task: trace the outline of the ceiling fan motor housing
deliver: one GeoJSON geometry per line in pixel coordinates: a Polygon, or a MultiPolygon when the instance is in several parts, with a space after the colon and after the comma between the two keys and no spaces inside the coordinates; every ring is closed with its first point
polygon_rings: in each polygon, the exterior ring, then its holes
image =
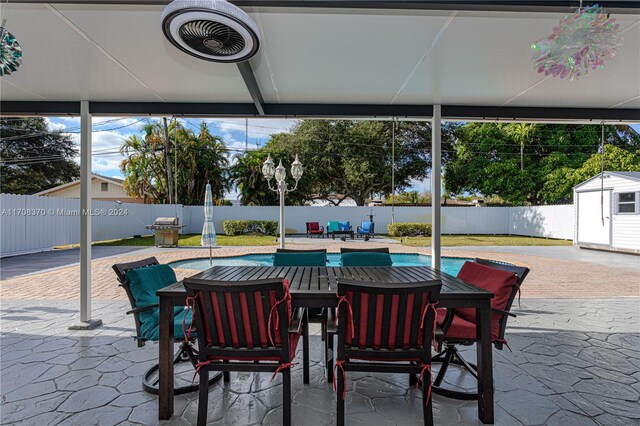
{"type": "Polygon", "coordinates": [[[260,35],[258,27],[251,17],[238,7],[224,0],[176,0],[165,7],[162,16],[162,26],[165,37],[176,47],[188,54],[209,61],[227,63],[234,63],[246,61],[257,53],[260,43],[260,35]]]}

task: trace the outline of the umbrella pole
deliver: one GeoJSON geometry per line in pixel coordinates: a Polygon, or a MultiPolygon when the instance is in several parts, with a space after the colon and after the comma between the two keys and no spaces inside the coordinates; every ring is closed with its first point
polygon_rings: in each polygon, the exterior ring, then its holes
{"type": "Polygon", "coordinates": [[[210,261],[210,265],[212,265],[212,248],[213,247],[209,246],[210,256],[209,255],[210,261]]]}

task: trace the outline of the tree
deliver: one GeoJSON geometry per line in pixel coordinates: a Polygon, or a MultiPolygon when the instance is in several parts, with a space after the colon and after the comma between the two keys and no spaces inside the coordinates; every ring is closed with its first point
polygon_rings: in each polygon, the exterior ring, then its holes
{"type": "Polygon", "coordinates": [[[640,153],[633,153],[613,145],[604,145],[604,155],[594,154],[580,167],[576,169],[565,167],[554,171],[548,175],[543,187],[542,194],[550,202],[571,202],[573,195],[573,187],[586,180],[598,175],[601,171],[603,166],[605,171],[640,171],[640,153]]]}
{"type": "Polygon", "coordinates": [[[122,154],[126,157],[120,165],[125,176],[124,185],[130,195],[142,197],[146,193],[150,194],[157,202],[162,203],[168,200],[167,176],[165,154],[169,152],[169,162],[172,168],[176,161],[175,155],[177,155],[177,168],[172,176],[178,193],[178,202],[189,205],[202,205],[206,183],[211,183],[214,200],[220,203],[228,186],[227,168],[228,164],[228,151],[222,139],[211,134],[205,123],[201,123],[198,134],[184,127],[178,122],[170,123],[169,128],[169,142],[165,141],[163,128],[160,123],[154,122],[142,126],[143,137],[133,136],[124,141],[121,147],[122,154]]]}
{"type": "MultiPolygon", "coordinates": [[[[597,150],[601,142],[601,126],[588,125],[512,124],[480,123],[470,123],[454,130],[456,141],[454,147],[455,152],[446,165],[444,176],[445,189],[454,194],[469,192],[491,196],[496,195],[513,204],[539,204],[557,201],[557,197],[548,197],[552,193],[565,193],[566,189],[548,187],[543,191],[548,176],[559,173],[563,169],[577,169],[597,150]]],[[[624,150],[633,152],[640,148],[640,136],[629,126],[605,126],[605,142],[624,150]]]]}
{"type": "Polygon", "coordinates": [[[78,155],[78,151],[74,143],[68,135],[57,131],[49,132],[45,118],[0,118],[0,135],[2,139],[0,145],[0,192],[18,194],[32,194],[66,183],[79,179],[80,173],[79,167],[74,158],[78,155]]]}
{"type": "MultiPolygon", "coordinates": [[[[308,120],[301,120],[289,132],[273,135],[264,148],[263,161],[269,151],[276,160],[283,157],[283,164],[289,164],[298,153],[305,170],[297,192],[301,200],[322,199],[338,205],[349,196],[359,205],[364,205],[366,199],[374,193],[389,194],[394,190],[398,191],[410,186],[411,181],[425,179],[431,166],[430,150],[431,128],[428,122],[400,123],[396,131],[395,160],[392,156],[392,121],[308,120]],[[394,188],[392,188],[392,164],[395,171],[394,188]],[[334,194],[342,196],[336,202],[333,198],[334,194]]],[[[253,178],[249,181],[246,170],[235,174],[237,184],[247,190],[258,182],[255,174],[258,170],[256,164],[253,178]]],[[[443,132],[445,158],[450,155],[453,125],[448,125],[443,132]]],[[[238,162],[239,166],[246,167],[246,163],[238,162]]]]}

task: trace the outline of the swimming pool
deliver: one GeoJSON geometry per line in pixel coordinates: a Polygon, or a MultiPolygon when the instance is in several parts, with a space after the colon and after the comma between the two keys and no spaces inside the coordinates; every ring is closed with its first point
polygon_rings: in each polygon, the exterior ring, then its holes
{"type": "MultiPolygon", "coordinates": [[[[213,266],[273,266],[273,254],[249,254],[247,255],[219,258],[213,258],[210,264],[208,258],[193,259],[173,262],[169,264],[171,267],[176,268],[198,270],[205,270],[213,266]]],[[[431,256],[418,254],[398,253],[391,254],[393,262],[393,266],[431,266],[431,256]]],[[[473,259],[442,257],[441,262],[441,270],[452,275],[456,275],[458,273],[465,261],[473,259]]],[[[326,256],[328,261],[327,266],[340,266],[340,254],[334,253],[330,253],[326,256]]]]}

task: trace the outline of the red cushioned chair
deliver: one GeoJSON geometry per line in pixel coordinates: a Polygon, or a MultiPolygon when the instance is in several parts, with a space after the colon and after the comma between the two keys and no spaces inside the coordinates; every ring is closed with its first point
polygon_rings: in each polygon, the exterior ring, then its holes
{"type": "MultiPolygon", "coordinates": [[[[290,296],[286,283],[281,279],[269,279],[240,282],[213,282],[206,284],[185,283],[188,305],[194,309],[194,318],[196,322],[199,348],[197,370],[200,378],[207,377],[209,371],[223,371],[227,383],[230,371],[269,372],[281,373],[283,377],[283,425],[291,425],[291,369],[297,346],[301,336],[306,340],[304,347],[308,349],[308,327],[305,308],[292,309],[290,296]]],[[[204,426],[206,422],[208,399],[208,387],[201,385],[199,389],[198,424],[204,426]]],[[[303,357],[304,369],[308,371],[308,354],[304,350],[303,357]]]]}
{"type": "Polygon", "coordinates": [[[440,295],[441,284],[439,280],[415,283],[384,283],[362,282],[338,279],[338,339],[336,365],[337,399],[337,425],[344,425],[347,371],[387,373],[407,373],[422,378],[423,402],[423,416],[425,425],[433,425],[431,394],[431,347],[434,337],[436,311],[435,307],[440,295]]]}
{"type": "Polygon", "coordinates": [[[307,221],[306,226],[307,237],[312,237],[315,235],[319,236],[317,237],[323,236],[324,238],[324,227],[320,226],[318,222],[308,222],[307,221]]]}
{"type": "MultiPolygon", "coordinates": [[[[506,343],[505,336],[506,326],[508,317],[517,317],[510,310],[516,295],[529,270],[528,268],[477,258],[474,262],[465,262],[457,277],[464,281],[494,293],[494,297],[491,302],[492,312],[492,341],[497,349],[501,350],[506,343]]],[[[433,385],[433,392],[451,398],[469,400],[478,398],[477,392],[467,392],[450,389],[443,387],[442,383],[448,368],[452,364],[457,365],[470,374],[477,380],[477,367],[463,358],[457,349],[457,345],[470,345],[476,342],[476,310],[472,308],[457,308],[455,309],[438,309],[437,323],[442,329],[443,334],[440,338],[441,347],[443,343],[445,349],[432,358],[433,363],[442,363],[433,385]]]]}

